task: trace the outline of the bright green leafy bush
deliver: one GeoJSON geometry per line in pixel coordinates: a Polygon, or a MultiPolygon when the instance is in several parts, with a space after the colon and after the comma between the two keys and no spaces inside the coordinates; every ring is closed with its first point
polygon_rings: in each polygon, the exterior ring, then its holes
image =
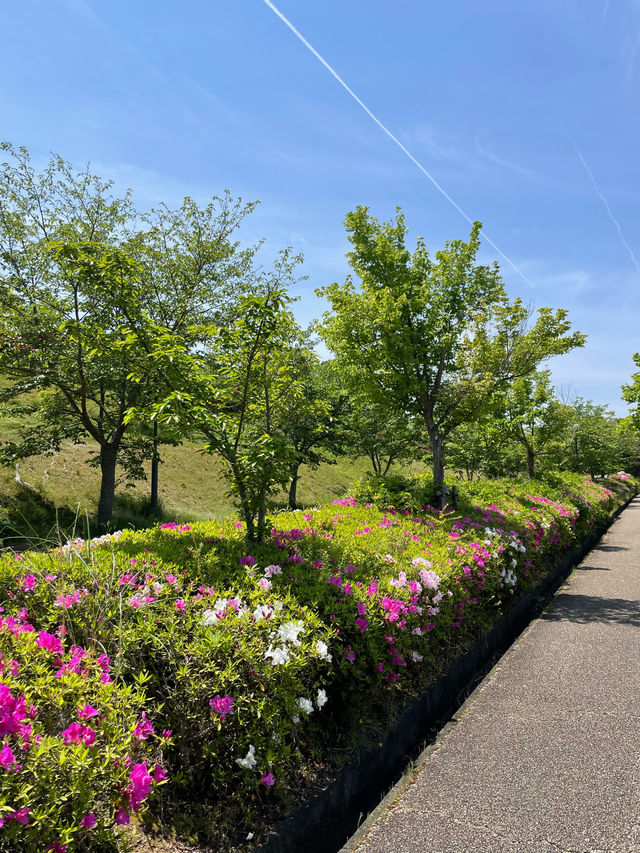
{"type": "Polygon", "coordinates": [[[330,765],[332,754],[343,756],[438,672],[500,614],[637,487],[619,477],[593,483],[577,475],[564,474],[543,481],[471,483],[460,489],[458,509],[439,512],[429,505],[430,478],[375,480],[360,484],[352,497],[318,509],[277,514],[265,543],[247,545],[240,521],[161,525],[146,531],[127,531],[87,543],[77,540],[60,551],[0,557],[0,597],[10,629],[0,629],[4,665],[0,690],[39,709],[30,724],[42,739],[24,754],[12,733],[6,736],[0,759],[5,818],[0,841],[19,839],[27,851],[31,832],[50,830],[52,841],[73,851],[116,849],[119,837],[115,822],[117,808],[132,812],[130,772],[136,765],[168,774],[168,783],[155,794],[156,781],[149,782],[139,812],[149,804],[146,820],[162,820],[209,838],[220,850],[244,844],[249,831],[259,840],[261,827],[273,820],[313,779],[312,767],[330,765]],[[85,705],[97,708],[95,744],[65,743],[62,735],[73,722],[85,726],[77,711],[85,705]],[[54,789],[41,765],[55,752],[53,763],[66,767],[54,789]],[[39,635],[64,644],[64,653],[47,651],[38,644],[39,635]],[[29,824],[10,816],[29,807],[29,824]],[[81,824],[87,814],[95,815],[96,827],[81,824]],[[109,672],[99,669],[109,657],[109,672]]]}

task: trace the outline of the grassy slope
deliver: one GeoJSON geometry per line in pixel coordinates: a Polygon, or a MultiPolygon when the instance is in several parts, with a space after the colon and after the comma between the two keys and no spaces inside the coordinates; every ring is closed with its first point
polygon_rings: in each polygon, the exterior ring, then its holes
{"type": "MultiPolygon", "coordinates": [[[[96,509],[100,482],[99,470],[87,464],[90,448],[86,445],[68,445],[51,457],[34,457],[19,463],[19,473],[22,481],[32,487],[37,494],[22,495],[21,506],[11,519],[13,526],[26,533],[33,515],[42,516],[37,526],[42,533],[48,517],[54,525],[56,508],[63,510],[61,520],[64,528],[77,510],[93,515],[96,509]]],[[[216,458],[200,452],[196,444],[185,444],[180,447],[162,447],[163,463],[160,467],[160,495],[164,518],[176,520],[205,520],[213,517],[223,519],[234,513],[233,502],[227,494],[228,487],[216,458]]],[[[371,469],[367,459],[350,460],[342,457],[337,464],[322,464],[316,471],[303,467],[298,489],[298,501],[303,506],[321,505],[344,495],[355,480],[371,469]]],[[[149,481],[137,483],[133,488],[117,487],[114,526],[145,523],[139,516],[140,505],[149,494],[149,481]]],[[[14,469],[0,467],[0,511],[17,492],[14,469]]],[[[284,491],[275,500],[279,507],[287,505],[284,491]]]]}

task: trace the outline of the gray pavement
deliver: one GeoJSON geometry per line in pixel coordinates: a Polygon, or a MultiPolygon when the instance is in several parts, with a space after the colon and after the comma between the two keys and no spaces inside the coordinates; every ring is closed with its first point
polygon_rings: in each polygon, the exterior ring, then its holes
{"type": "Polygon", "coordinates": [[[418,761],[416,767],[394,789],[342,851],[362,853],[567,853],[640,853],[640,500],[637,496],[556,595],[542,616],[528,627],[418,761]]]}

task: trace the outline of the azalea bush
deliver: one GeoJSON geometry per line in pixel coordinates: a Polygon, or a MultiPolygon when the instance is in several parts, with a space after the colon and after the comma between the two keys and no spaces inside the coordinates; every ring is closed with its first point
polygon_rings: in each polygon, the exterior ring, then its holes
{"type": "Polygon", "coordinates": [[[141,691],[112,680],[109,656],[93,653],[69,640],[66,631],[35,630],[24,608],[17,616],[0,617],[0,849],[30,851],[115,850],[119,843],[119,827],[129,824],[131,814],[145,811],[149,797],[166,777],[162,764],[161,744],[150,740],[144,726],[145,694],[141,691]]]}
{"type": "Polygon", "coordinates": [[[0,705],[13,710],[1,712],[0,782],[3,794],[0,840],[29,851],[32,837],[69,851],[117,849],[127,842],[120,823],[162,821],[215,843],[220,850],[242,848],[313,783],[314,775],[359,743],[497,619],[520,594],[533,587],[557,560],[611,513],[638,485],[621,477],[594,482],[563,473],[541,482],[474,482],[461,487],[457,509],[436,510],[429,502],[429,478],[378,480],[359,484],[350,496],[323,507],[274,515],[265,542],[247,544],[242,521],[161,524],[147,531],[123,531],[91,541],[77,540],[48,553],[5,554],[0,560],[0,600],[2,604],[0,705]],[[14,725],[3,714],[16,714],[14,725]]]}

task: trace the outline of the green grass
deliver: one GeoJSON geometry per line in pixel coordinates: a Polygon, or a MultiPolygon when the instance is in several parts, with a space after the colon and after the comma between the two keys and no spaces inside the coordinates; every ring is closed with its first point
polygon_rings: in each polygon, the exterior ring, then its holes
{"type": "MultiPolygon", "coordinates": [[[[15,468],[0,467],[0,527],[5,526],[5,544],[38,544],[40,540],[56,538],[56,519],[65,532],[76,526],[79,536],[85,532],[86,519],[95,516],[100,484],[100,470],[87,464],[91,449],[88,445],[70,445],[53,455],[33,457],[19,464],[19,476],[25,486],[19,486],[15,479],[15,468]],[[22,543],[14,539],[7,529],[19,532],[22,543]]],[[[159,478],[159,491],[163,520],[196,521],[214,518],[224,520],[234,513],[234,507],[222,469],[215,456],[201,452],[196,444],[186,443],[177,447],[163,446],[159,478]]],[[[355,460],[340,457],[335,464],[323,463],[315,471],[303,466],[298,487],[298,502],[301,507],[318,506],[345,495],[353,483],[371,469],[369,461],[363,458],[355,460]]],[[[112,527],[147,527],[153,521],[146,510],[149,494],[149,481],[126,487],[122,482],[117,489],[112,527]]],[[[286,508],[286,494],[283,490],[273,501],[273,509],[286,508]]],[[[421,469],[417,463],[410,470],[421,469]]]]}

